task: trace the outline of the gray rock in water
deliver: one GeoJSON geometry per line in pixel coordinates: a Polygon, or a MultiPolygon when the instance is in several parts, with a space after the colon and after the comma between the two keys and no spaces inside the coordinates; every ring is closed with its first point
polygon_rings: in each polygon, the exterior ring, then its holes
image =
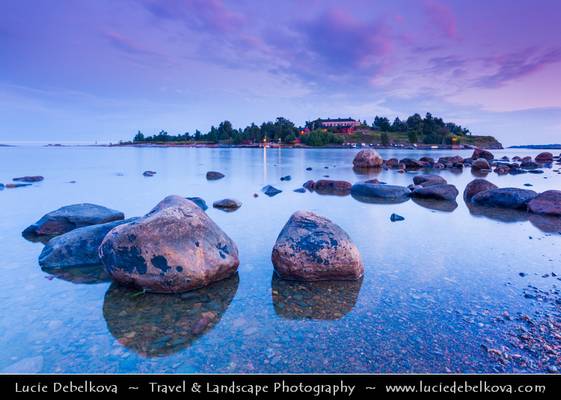
{"type": "Polygon", "coordinates": [[[406,187],[393,185],[364,183],[355,183],[351,189],[351,193],[355,198],[362,199],[366,201],[370,200],[373,202],[388,202],[386,203],[402,202],[408,200],[410,195],[410,190],[406,187]]]}
{"type": "Polygon", "coordinates": [[[483,191],[472,197],[472,203],[482,206],[515,209],[525,209],[530,201],[537,196],[537,193],[531,190],[514,188],[500,188],[483,191]]]}
{"type": "Polygon", "coordinates": [[[241,207],[242,205],[243,204],[239,201],[234,199],[223,199],[214,202],[212,207],[226,211],[234,211],[241,207]]]}
{"type": "Polygon", "coordinates": [[[205,200],[199,197],[187,197],[187,199],[193,202],[198,206],[204,211],[205,211],[209,208],[208,207],[206,203],[205,200]]]}
{"type": "Polygon", "coordinates": [[[13,181],[22,182],[39,182],[45,179],[44,178],[43,176],[25,176],[21,177],[13,178],[13,181]]]}
{"type": "Polygon", "coordinates": [[[98,252],[99,247],[107,233],[116,226],[136,220],[138,218],[131,218],[131,219],[115,221],[103,224],[82,227],[52,238],[43,249],[39,257],[39,264],[44,269],[57,269],[81,267],[96,265],[101,263],[98,252]]]}
{"type": "Polygon", "coordinates": [[[445,179],[438,175],[430,174],[420,174],[422,175],[418,175],[414,176],[413,181],[415,185],[426,186],[427,186],[438,184],[446,184],[447,182],[445,179]]]}
{"type": "Polygon", "coordinates": [[[215,171],[208,171],[206,174],[206,179],[209,180],[217,180],[221,179],[225,177],[225,175],[219,172],[215,171]]]}
{"type": "Polygon", "coordinates": [[[124,219],[124,213],[100,205],[85,203],[66,206],[46,214],[34,224],[26,228],[23,232],[24,237],[31,236],[55,236],[63,234],[77,228],[92,225],[101,224],[124,219]]]}
{"type": "Polygon", "coordinates": [[[417,188],[411,193],[411,197],[430,199],[451,201],[455,200],[459,193],[457,189],[454,185],[446,184],[436,184],[428,186],[417,188]]]}
{"type": "Polygon", "coordinates": [[[282,192],[282,190],[276,188],[270,185],[265,185],[261,190],[263,193],[270,197],[276,196],[278,194],[282,192]]]}
{"type": "Polygon", "coordinates": [[[351,240],[347,233],[328,219],[307,211],[297,211],[291,217],[280,233],[272,251],[272,260],[275,270],[280,277],[284,279],[310,281],[333,280],[355,280],[361,278],[364,271],[359,251],[351,240]]]}
{"type": "Polygon", "coordinates": [[[390,217],[390,221],[392,222],[396,222],[405,220],[405,218],[404,217],[394,213],[392,213],[390,217]]]}
{"type": "Polygon", "coordinates": [[[119,283],[138,287],[148,291],[167,293],[182,292],[202,287],[231,276],[236,272],[239,264],[238,251],[234,242],[194,203],[179,196],[168,196],[151,211],[143,217],[135,221],[115,227],[107,234],[100,247],[100,257],[110,275],[119,283]]]}

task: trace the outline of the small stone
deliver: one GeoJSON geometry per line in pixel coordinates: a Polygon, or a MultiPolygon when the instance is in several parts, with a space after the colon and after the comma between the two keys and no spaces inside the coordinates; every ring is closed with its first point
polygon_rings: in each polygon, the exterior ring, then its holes
{"type": "Polygon", "coordinates": [[[390,220],[393,222],[401,221],[405,220],[405,218],[397,214],[393,213],[392,213],[390,217],[390,220]]]}

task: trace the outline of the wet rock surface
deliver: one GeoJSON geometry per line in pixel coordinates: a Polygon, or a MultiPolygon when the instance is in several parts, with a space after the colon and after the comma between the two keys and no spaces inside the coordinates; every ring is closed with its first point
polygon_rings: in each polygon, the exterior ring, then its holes
{"type": "Polygon", "coordinates": [[[526,209],[528,204],[533,198],[537,196],[537,193],[531,190],[514,188],[498,188],[477,193],[477,194],[472,197],[471,202],[477,205],[490,207],[494,207],[516,209],[526,209]]]}
{"type": "Polygon", "coordinates": [[[201,208],[205,212],[208,208],[206,201],[200,197],[187,197],[187,199],[191,201],[201,208]]]}
{"type": "Polygon", "coordinates": [[[236,293],[240,281],[237,273],[232,276],[208,286],[187,293],[166,295],[153,293],[144,293],[114,284],[106,292],[103,305],[103,316],[111,333],[120,344],[145,357],[158,357],[175,353],[190,346],[195,340],[211,330],[217,325],[230,304],[236,293]]]}
{"type": "Polygon", "coordinates": [[[115,221],[107,223],[78,228],[64,234],[54,237],[46,244],[41,253],[38,261],[40,266],[44,269],[58,269],[89,266],[102,264],[98,252],[99,247],[107,233],[117,226],[134,221],[136,218],[131,219],[115,221]]]}
{"type": "Polygon", "coordinates": [[[100,245],[100,257],[110,275],[118,282],[124,285],[137,287],[152,292],[171,293],[182,292],[203,287],[233,275],[237,270],[239,263],[237,246],[196,204],[179,196],[168,196],[144,217],[130,223],[121,225],[111,230],[100,245]]]}
{"type": "Polygon", "coordinates": [[[222,211],[232,212],[238,209],[242,206],[241,202],[235,199],[224,199],[213,202],[213,207],[219,209],[224,210],[222,211]]]}
{"type": "Polygon", "coordinates": [[[206,174],[206,179],[209,180],[217,180],[221,179],[225,177],[225,175],[217,171],[208,171],[206,174]]]}
{"type": "Polygon", "coordinates": [[[363,275],[364,270],[358,250],[346,232],[328,219],[307,211],[298,211],[292,215],[280,233],[272,251],[272,260],[276,273],[283,279],[307,281],[336,280],[357,280],[363,275]]]}
{"type": "Polygon", "coordinates": [[[261,190],[264,194],[270,197],[273,197],[283,192],[281,191],[283,190],[278,189],[271,185],[265,185],[261,190]]]}
{"type": "Polygon", "coordinates": [[[433,185],[417,188],[410,193],[412,197],[438,200],[455,201],[455,200],[459,193],[457,189],[454,185],[446,184],[435,184],[433,185]]]}
{"type": "Polygon", "coordinates": [[[22,176],[24,177],[19,177],[13,178],[13,181],[20,182],[26,182],[30,183],[39,182],[44,180],[44,177],[42,176],[22,176]]]}
{"type": "Polygon", "coordinates": [[[77,228],[92,225],[101,224],[124,219],[124,213],[100,205],[85,203],[66,206],[46,214],[35,223],[26,228],[23,232],[23,237],[46,236],[55,236],[63,234],[77,228]]]}
{"type": "Polygon", "coordinates": [[[366,202],[397,203],[407,201],[410,195],[410,190],[406,187],[393,185],[381,184],[357,183],[351,187],[351,194],[358,199],[366,202]]]}

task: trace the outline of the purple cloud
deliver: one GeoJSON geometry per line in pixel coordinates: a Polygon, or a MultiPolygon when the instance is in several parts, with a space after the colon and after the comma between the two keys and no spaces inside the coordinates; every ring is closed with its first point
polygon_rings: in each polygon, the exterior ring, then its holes
{"type": "Polygon", "coordinates": [[[457,25],[455,16],[450,7],[435,0],[425,0],[423,4],[430,23],[449,39],[453,39],[457,37],[457,25]]]}
{"type": "Polygon", "coordinates": [[[495,88],[500,87],[509,82],[534,74],[550,64],[561,62],[561,47],[540,51],[536,48],[529,48],[519,51],[500,55],[487,59],[486,63],[498,70],[494,73],[480,77],[475,83],[476,86],[490,88],[495,88]]]}

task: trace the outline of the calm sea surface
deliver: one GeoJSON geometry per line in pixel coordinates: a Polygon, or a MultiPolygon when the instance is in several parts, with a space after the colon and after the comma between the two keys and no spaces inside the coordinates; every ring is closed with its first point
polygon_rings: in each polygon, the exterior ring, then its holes
{"type": "MultiPolygon", "coordinates": [[[[352,160],[357,150],[237,149],[46,147],[0,147],[0,183],[22,175],[45,175],[45,180],[30,187],[0,190],[0,371],[7,372],[446,372],[526,371],[517,363],[500,363],[488,353],[488,347],[517,352],[509,346],[509,338],[516,334],[516,316],[536,318],[547,313],[551,304],[524,297],[528,285],[543,291],[555,291],[560,281],[550,273],[560,274],[561,229],[550,221],[528,219],[526,213],[471,213],[460,196],[466,184],[474,178],[469,169],[461,173],[437,171],[460,191],[457,207],[410,201],[393,205],[363,203],[352,198],[292,192],[307,180],[328,177],[353,182],[375,177],[390,184],[409,185],[414,175],[385,171],[367,176],[353,172],[352,160]],[[42,271],[36,260],[44,245],[25,241],[20,232],[44,214],[65,205],[82,202],[96,203],[125,212],[126,217],[143,215],[168,194],[203,197],[210,207],[213,201],[231,196],[244,204],[237,212],[227,213],[209,207],[208,215],[237,243],[241,262],[238,275],[211,287],[182,295],[145,295],[113,285],[98,267],[55,276],[42,271]],[[366,272],[362,282],[308,284],[283,282],[274,277],[270,256],[275,239],[293,211],[310,210],[334,221],[349,233],[361,252],[366,272]],[[184,328],[206,311],[217,312],[220,321],[199,336],[184,328]],[[259,192],[268,183],[284,191],[272,199],[259,192]],[[225,179],[209,182],[204,178],[208,169],[226,173],[225,179]],[[404,216],[406,221],[390,223],[392,212],[404,216]],[[141,176],[144,170],[158,171],[152,179],[141,176]],[[293,180],[280,182],[280,176],[291,175],[293,180]]],[[[502,187],[520,187],[529,182],[534,190],[561,189],[561,175],[548,168],[545,173],[502,177],[492,173],[486,178],[502,187]]],[[[471,152],[381,151],[383,158],[459,155],[467,157],[471,152]]],[[[495,156],[536,155],[532,150],[494,151],[495,156]]],[[[531,364],[537,355],[518,351],[531,364]]]]}

